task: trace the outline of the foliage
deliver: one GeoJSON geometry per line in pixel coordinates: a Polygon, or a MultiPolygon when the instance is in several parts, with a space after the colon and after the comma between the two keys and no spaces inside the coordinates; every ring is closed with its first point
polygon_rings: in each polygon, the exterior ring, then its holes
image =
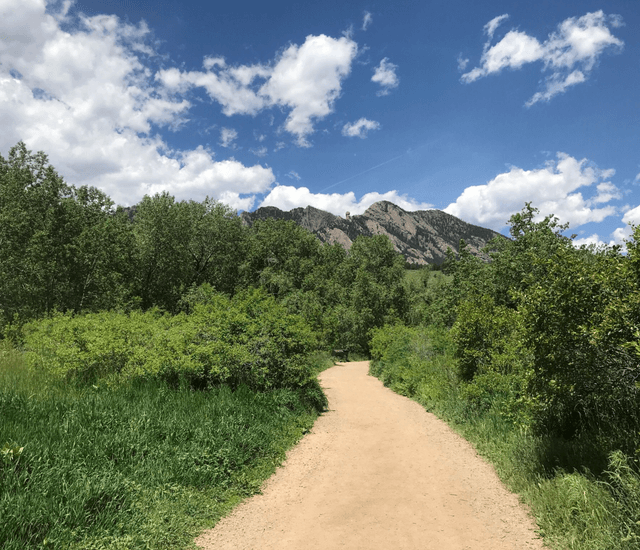
{"type": "Polygon", "coordinates": [[[533,367],[528,380],[528,399],[538,429],[568,436],[580,431],[602,432],[618,439],[617,446],[628,438],[627,433],[640,429],[640,418],[637,414],[640,398],[636,382],[640,377],[637,356],[628,349],[638,340],[633,330],[638,326],[637,313],[630,315],[630,304],[637,304],[639,291],[626,275],[628,261],[605,253],[585,256],[585,252],[568,247],[556,252],[544,268],[545,276],[532,283],[526,293],[520,294],[521,314],[528,322],[528,330],[524,338],[533,355],[533,367]]]}
{"type": "Polygon", "coordinates": [[[5,348],[0,361],[0,546],[7,550],[50,548],[87,549],[110,548],[176,548],[189,546],[197,534],[214,523],[242,498],[258,491],[263,480],[270,476],[284,457],[284,452],[312,426],[317,412],[301,390],[282,389],[257,393],[242,385],[234,391],[227,386],[194,392],[186,384],[176,388],[156,379],[108,387],[103,384],[75,388],[27,368],[19,355],[5,348]]]}
{"type": "Polygon", "coordinates": [[[129,282],[131,247],[131,233],[124,213],[115,211],[109,198],[97,189],[84,187],[78,189],[68,186],[49,164],[45,153],[32,154],[22,142],[10,150],[8,159],[0,158],[0,329],[10,322],[33,318],[55,309],[95,311],[125,303],[129,296],[129,282]]]}
{"type": "Polygon", "coordinates": [[[305,357],[317,347],[313,334],[302,318],[290,314],[270,296],[259,290],[249,290],[230,298],[218,293],[210,293],[202,303],[192,302],[192,313],[171,316],[155,310],[129,313],[105,312],[84,315],[56,314],[49,318],[28,323],[23,329],[28,361],[35,368],[81,384],[105,383],[115,385],[127,380],[158,378],[175,384],[181,381],[197,388],[225,384],[235,388],[243,384],[260,391],[284,387],[299,388],[315,382],[305,357]]]}
{"type": "Polygon", "coordinates": [[[471,383],[462,380],[453,366],[453,343],[449,334],[440,327],[408,327],[393,324],[373,332],[371,372],[395,391],[413,398],[446,420],[494,464],[499,475],[512,490],[519,492],[530,506],[546,544],[553,548],[631,550],[637,548],[640,540],[640,525],[638,521],[640,506],[640,461],[617,451],[610,455],[598,478],[586,468],[594,461],[594,443],[587,437],[569,442],[548,434],[535,434],[521,426],[505,404],[510,388],[505,388],[505,378],[496,371],[476,375],[471,383]]]}
{"type": "Polygon", "coordinates": [[[229,207],[208,198],[201,203],[193,201],[176,201],[172,196],[165,193],[145,197],[136,207],[133,228],[135,237],[136,273],[134,286],[144,308],[161,307],[169,311],[175,311],[182,294],[190,288],[205,283],[212,285],[219,291],[231,294],[236,289],[244,248],[244,233],[239,219],[229,207]]]}

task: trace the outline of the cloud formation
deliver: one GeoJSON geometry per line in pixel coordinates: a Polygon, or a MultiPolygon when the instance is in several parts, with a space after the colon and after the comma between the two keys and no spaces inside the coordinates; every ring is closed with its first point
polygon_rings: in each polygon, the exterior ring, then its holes
{"type": "MultiPolygon", "coordinates": [[[[139,201],[144,194],[167,191],[179,198],[203,199],[207,195],[224,201],[235,208],[249,209],[255,201],[255,194],[267,192],[275,181],[272,170],[258,165],[248,167],[233,159],[217,161],[211,151],[202,147],[187,151],[173,150],[163,141],[154,128],[178,128],[185,123],[191,103],[186,99],[165,94],[155,81],[149,60],[156,56],[149,30],[145,24],[126,23],[111,15],[69,15],[69,2],[47,5],[45,0],[3,0],[3,13],[0,19],[0,115],[0,150],[5,151],[22,139],[30,149],[46,151],[57,170],[72,184],[95,186],[105,191],[119,204],[131,204],[139,201]]],[[[210,67],[219,66],[222,60],[208,60],[210,67]]]]}
{"type": "Polygon", "coordinates": [[[497,29],[504,20],[508,19],[509,15],[507,14],[503,14],[492,19],[485,25],[483,30],[490,40],[492,39],[496,29],[497,29]]]}
{"type": "Polygon", "coordinates": [[[378,122],[369,120],[365,118],[361,118],[357,121],[352,123],[345,124],[342,130],[342,135],[349,137],[358,137],[362,139],[366,138],[369,131],[379,129],[380,125],[378,122]]]}
{"type": "Polygon", "coordinates": [[[339,97],[343,81],[351,71],[352,62],[358,51],[357,45],[351,38],[344,36],[337,39],[325,35],[313,36],[309,35],[301,46],[292,44],[280,53],[273,64],[229,66],[223,58],[205,58],[203,63],[204,71],[182,71],[174,67],[157,72],[156,79],[173,95],[183,95],[193,88],[204,88],[211,99],[221,105],[223,113],[228,116],[236,114],[254,115],[265,109],[277,106],[290,110],[283,128],[296,137],[297,145],[304,147],[310,146],[308,138],[314,131],[314,121],[322,119],[333,112],[335,100],[339,97]]]}
{"type": "Polygon", "coordinates": [[[540,210],[540,218],[553,213],[563,222],[569,222],[572,228],[590,222],[599,222],[618,211],[615,207],[607,204],[612,200],[621,198],[621,194],[617,187],[607,180],[614,175],[615,170],[601,170],[595,167],[585,159],[580,160],[563,153],[557,153],[557,160],[548,162],[542,169],[526,170],[513,166],[509,172],[500,174],[486,184],[466,188],[456,201],[443,210],[468,222],[499,230],[503,229],[511,216],[521,210],[527,201],[540,210]],[[596,189],[590,198],[584,198],[580,189],[591,188],[595,184],[596,189]]]}
{"type": "Polygon", "coordinates": [[[398,66],[390,62],[386,57],[381,60],[379,65],[374,69],[374,76],[370,79],[378,84],[383,88],[377,92],[377,96],[384,96],[389,94],[392,89],[396,88],[399,84],[399,80],[396,74],[397,67],[398,66]]]}
{"type": "Polygon", "coordinates": [[[462,82],[469,83],[492,74],[497,74],[504,69],[518,69],[527,64],[540,61],[545,75],[542,90],[534,94],[525,104],[529,107],[540,101],[548,101],[554,96],[564,92],[570,87],[586,81],[603,53],[607,51],[620,51],[624,43],[612,34],[610,28],[616,28],[623,24],[621,17],[616,15],[607,15],[601,10],[578,18],[572,17],[559,24],[556,31],[550,34],[544,42],[519,30],[511,30],[496,44],[490,45],[497,27],[509,16],[505,14],[495,18],[485,25],[484,32],[489,37],[484,46],[479,66],[461,76],[462,82]]]}
{"type": "Polygon", "coordinates": [[[313,193],[306,187],[297,188],[292,186],[278,185],[272,189],[259,206],[275,206],[287,212],[293,208],[311,206],[342,216],[348,211],[352,214],[362,214],[370,206],[376,202],[384,200],[389,201],[408,211],[432,209],[432,204],[418,202],[394,190],[384,193],[367,193],[358,200],[353,192],[343,194],[335,193],[331,194],[313,193]]]}
{"type": "Polygon", "coordinates": [[[361,30],[366,31],[368,27],[369,27],[373,20],[371,12],[365,11],[363,17],[363,21],[362,25],[361,30]]]}
{"type": "Polygon", "coordinates": [[[220,145],[226,148],[232,146],[234,141],[237,139],[238,135],[237,131],[234,129],[222,127],[220,134],[220,145]]]}

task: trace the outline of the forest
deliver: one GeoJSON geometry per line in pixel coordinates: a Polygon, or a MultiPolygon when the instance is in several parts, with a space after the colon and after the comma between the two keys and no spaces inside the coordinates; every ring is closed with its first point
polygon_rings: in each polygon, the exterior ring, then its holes
{"type": "Polygon", "coordinates": [[[241,498],[256,491],[290,446],[308,430],[327,404],[315,375],[332,363],[331,350],[345,350],[351,358],[371,358],[371,373],[397,392],[414,399],[452,425],[492,462],[502,479],[531,506],[546,543],[553,548],[640,548],[640,229],[635,229],[626,247],[577,247],[554,215],[542,218],[530,203],[509,220],[511,239],[495,239],[488,247],[489,263],[470,255],[463,241],[440,268],[409,269],[386,237],[358,238],[347,253],[341,246],[324,244],[293,222],[266,220],[245,228],[234,211],[214,200],[178,201],[167,193],[148,196],[132,208],[118,207],[98,189],[67,185],[42,152],[32,153],[20,142],[0,162],[0,511],[2,548],[186,548],[197,531],[212,524],[241,498]]]}

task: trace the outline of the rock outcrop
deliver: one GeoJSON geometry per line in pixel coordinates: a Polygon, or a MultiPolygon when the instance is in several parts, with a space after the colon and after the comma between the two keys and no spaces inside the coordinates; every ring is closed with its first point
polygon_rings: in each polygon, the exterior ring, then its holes
{"type": "Polygon", "coordinates": [[[262,207],[253,212],[242,212],[241,217],[245,225],[251,225],[257,220],[273,218],[293,221],[316,235],[322,242],[339,243],[347,249],[359,235],[371,236],[380,234],[387,235],[397,251],[402,253],[408,263],[423,264],[440,264],[444,261],[447,248],[450,247],[457,252],[460,239],[464,239],[473,255],[482,256],[481,250],[490,240],[500,235],[495,231],[470,224],[439,210],[432,210],[408,212],[390,202],[382,201],[372,205],[361,215],[348,215],[344,218],[309,206],[285,212],[275,207],[262,207]]]}

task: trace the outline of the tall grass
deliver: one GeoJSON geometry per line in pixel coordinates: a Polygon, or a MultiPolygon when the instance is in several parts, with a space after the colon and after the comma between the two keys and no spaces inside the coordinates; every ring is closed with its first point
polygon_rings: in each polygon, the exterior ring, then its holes
{"type": "Polygon", "coordinates": [[[0,350],[0,545],[3,549],[48,548],[88,549],[107,548],[186,548],[200,530],[212,525],[238,500],[257,491],[262,481],[272,473],[287,449],[311,427],[318,411],[314,407],[318,396],[306,399],[303,390],[281,389],[259,393],[242,386],[234,391],[225,386],[195,392],[186,384],[176,388],[157,380],[145,380],[119,386],[70,386],[27,368],[20,354],[5,346],[0,350]]]}
{"type": "Polygon", "coordinates": [[[388,327],[376,332],[373,339],[371,372],[393,390],[416,400],[448,423],[475,446],[479,453],[492,463],[501,479],[529,505],[546,544],[552,548],[583,550],[636,550],[640,548],[640,471],[638,457],[629,457],[618,451],[604,457],[599,453],[597,442],[587,436],[570,440],[532,434],[514,418],[503,404],[508,400],[500,393],[512,391],[508,385],[498,387],[488,400],[481,401],[457,376],[452,344],[445,330],[432,327],[412,328],[397,326],[388,327]]]}

